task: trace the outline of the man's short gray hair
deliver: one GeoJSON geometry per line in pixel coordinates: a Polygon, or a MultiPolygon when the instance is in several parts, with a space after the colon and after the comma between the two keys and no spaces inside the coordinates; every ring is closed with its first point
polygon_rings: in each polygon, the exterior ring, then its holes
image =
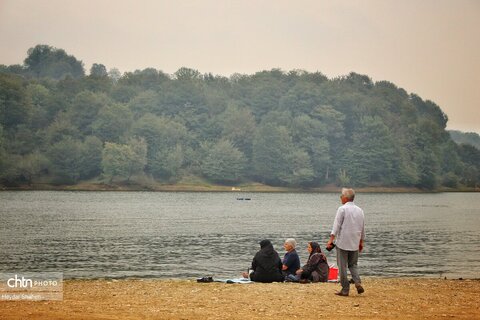
{"type": "Polygon", "coordinates": [[[353,189],[349,188],[342,188],[342,196],[343,196],[350,200],[354,200],[355,195],[355,191],[353,189]]]}
{"type": "Polygon", "coordinates": [[[297,244],[296,240],[292,238],[289,238],[285,240],[286,241],[284,242],[289,244],[295,249],[297,244]]]}

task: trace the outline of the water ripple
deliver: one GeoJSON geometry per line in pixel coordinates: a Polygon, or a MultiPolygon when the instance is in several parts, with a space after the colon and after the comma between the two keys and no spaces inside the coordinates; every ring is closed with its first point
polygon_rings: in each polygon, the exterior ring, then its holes
{"type": "MultiPolygon", "coordinates": [[[[268,237],[283,257],[282,246],[285,237],[295,237],[299,243],[298,250],[303,263],[307,260],[306,243],[313,240],[326,244],[338,203],[338,196],[330,194],[249,194],[251,201],[238,201],[234,193],[160,193],[138,192],[0,192],[0,271],[63,271],[66,278],[99,278],[154,277],[181,278],[214,275],[220,277],[235,277],[248,268],[261,240],[268,237]]],[[[475,205],[480,199],[478,194],[366,194],[357,196],[357,203],[365,209],[367,238],[365,250],[361,255],[359,265],[361,274],[377,276],[439,276],[480,278],[480,211],[475,205]]],[[[326,254],[330,262],[335,262],[334,252],[326,254]]]]}

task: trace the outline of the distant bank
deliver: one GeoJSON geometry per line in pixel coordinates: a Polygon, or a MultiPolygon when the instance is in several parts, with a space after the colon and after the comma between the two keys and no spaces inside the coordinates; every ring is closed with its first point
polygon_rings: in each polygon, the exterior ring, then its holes
{"type": "MultiPolygon", "coordinates": [[[[111,184],[103,183],[80,183],[73,185],[36,184],[28,185],[23,185],[12,187],[2,187],[0,190],[7,191],[7,190],[18,191],[46,190],[59,191],[145,191],[168,192],[273,192],[330,193],[340,192],[341,186],[329,185],[321,187],[309,188],[278,187],[255,183],[234,186],[230,186],[209,184],[186,184],[182,183],[174,184],[161,184],[159,183],[144,185],[133,183],[115,183],[111,184]]],[[[427,190],[411,187],[403,187],[368,186],[355,188],[356,192],[371,193],[421,193],[444,192],[480,192],[480,188],[469,188],[465,187],[461,188],[440,188],[432,190],[427,190]]]]}

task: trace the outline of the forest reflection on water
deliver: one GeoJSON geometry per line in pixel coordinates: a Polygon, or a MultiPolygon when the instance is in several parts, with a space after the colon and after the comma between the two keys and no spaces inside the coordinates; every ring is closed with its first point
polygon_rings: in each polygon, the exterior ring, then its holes
{"type": "MultiPolygon", "coordinates": [[[[209,275],[220,277],[236,277],[248,267],[261,239],[268,238],[283,257],[282,245],[285,237],[297,238],[302,264],[307,258],[306,245],[308,241],[319,241],[323,246],[327,240],[339,201],[338,194],[291,193],[211,193],[95,192],[34,191],[30,192],[0,192],[0,272],[23,271],[61,271],[66,278],[142,277],[185,278],[209,275]],[[240,197],[249,197],[250,201],[236,200],[240,197]]],[[[372,276],[425,276],[457,278],[480,278],[480,208],[476,205],[480,197],[479,193],[397,194],[359,194],[355,202],[365,210],[367,239],[365,250],[359,261],[361,274],[372,276]]],[[[336,260],[333,252],[326,255],[332,264],[336,260]]]]}

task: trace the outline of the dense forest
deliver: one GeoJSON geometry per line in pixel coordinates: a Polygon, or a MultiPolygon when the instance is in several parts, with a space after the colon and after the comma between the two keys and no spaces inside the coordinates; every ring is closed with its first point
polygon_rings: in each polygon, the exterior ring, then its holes
{"type": "Polygon", "coordinates": [[[463,132],[456,130],[449,130],[450,135],[453,140],[454,141],[458,144],[468,144],[473,146],[480,150],[480,135],[474,132],[463,132]]]}
{"type": "Polygon", "coordinates": [[[229,77],[201,73],[195,69],[181,68],[172,75],[152,68],[122,74],[116,69],[108,70],[102,63],[93,64],[87,76],[81,61],[60,49],[45,45],[39,45],[29,50],[23,65],[0,65],[0,183],[6,187],[44,183],[66,185],[88,180],[106,183],[137,183],[143,179],[153,179],[161,183],[175,183],[195,176],[215,184],[234,185],[255,182],[271,185],[308,188],[328,185],[414,187],[431,190],[441,187],[476,187],[480,182],[480,151],[469,144],[456,144],[446,130],[447,117],[437,105],[386,81],[373,82],[368,76],[354,73],[331,79],[319,72],[268,70],[249,75],[235,74],[229,77]]]}

